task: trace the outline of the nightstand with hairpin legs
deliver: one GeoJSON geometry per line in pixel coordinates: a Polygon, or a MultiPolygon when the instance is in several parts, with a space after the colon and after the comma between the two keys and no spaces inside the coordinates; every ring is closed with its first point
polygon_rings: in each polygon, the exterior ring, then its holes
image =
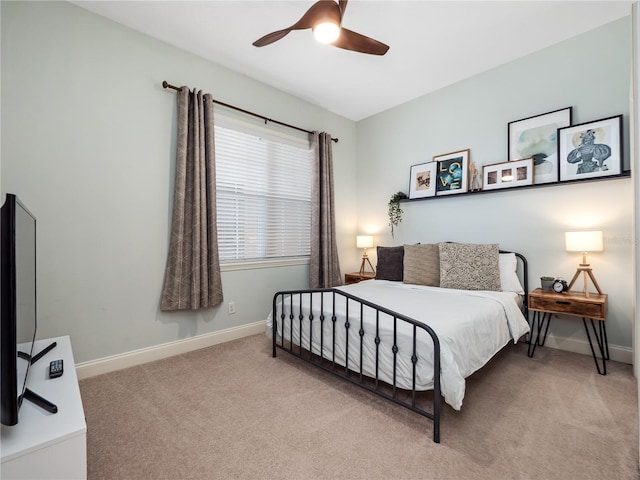
{"type": "Polygon", "coordinates": [[[584,292],[577,292],[571,291],[563,293],[550,292],[537,288],[528,294],[528,310],[533,313],[531,324],[531,332],[529,341],[528,356],[533,357],[537,346],[544,346],[553,314],[582,317],[584,327],[598,373],[606,376],[606,360],[609,360],[609,352],[606,328],[607,295],[591,293],[587,296],[584,292]],[[600,364],[589,329],[587,319],[590,323],[593,335],[600,355],[602,368],[600,364]]]}
{"type": "Polygon", "coordinates": [[[365,280],[375,279],[375,273],[369,272],[359,273],[361,272],[354,272],[345,274],[345,284],[351,284],[358,283],[365,280]]]}

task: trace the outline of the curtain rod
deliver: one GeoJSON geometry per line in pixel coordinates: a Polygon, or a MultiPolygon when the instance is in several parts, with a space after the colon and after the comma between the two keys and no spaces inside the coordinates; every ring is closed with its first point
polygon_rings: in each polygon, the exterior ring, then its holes
{"type": "MultiPolygon", "coordinates": [[[[265,121],[265,124],[270,122],[310,134],[314,132],[296,126],[284,123],[244,109],[213,99],[213,103],[218,104],[231,109],[259,118],[265,121]]],[[[178,91],[182,89],[170,84],[166,81],[163,81],[162,84],[163,88],[169,88],[178,91]]],[[[340,140],[337,138],[332,138],[332,142],[333,141],[337,143],[340,140]]]]}

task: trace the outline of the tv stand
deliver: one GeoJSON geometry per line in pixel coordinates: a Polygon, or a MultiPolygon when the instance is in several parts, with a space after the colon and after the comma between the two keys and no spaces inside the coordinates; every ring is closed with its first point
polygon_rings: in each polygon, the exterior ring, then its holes
{"type": "MultiPolygon", "coordinates": [[[[26,388],[23,396],[23,400],[27,400],[53,414],[57,413],[58,409],[56,405],[37,394],[28,388],[26,388]]],[[[32,366],[35,363],[53,349],[57,346],[57,342],[51,342],[48,346],[32,357],[28,354],[18,350],[18,357],[29,361],[32,366]]]]}
{"type": "Polygon", "coordinates": [[[18,351],[18,357],[27,360],[29,360],[31,365],[32,365],[54,348],[57,346],[57,342],[53,342],[37,354],[32,357],[28,354],[22,351],[18,351]]]}
{"type": "Polygon", "coordinates": [[[86,424],[69,336],[35,341],[33,351],[42,351],[54,341],[58,344],[53,352],[49,351],[42,356],[40,361],[31,366],[27,383],[30,392],[37,391],[41,395],[55,402],[58,408],[56,415],[25,400],[21,405],[18,424],[10,427],[2,425],[0,452],[1,457],[0,476],[1,480],[18,479],[86,479],[87,474],[86,437],[86,424]],[[49,378],[49,361],[62,358],[66,367],[63,376],[53,379],[49,378]]]}
{"type": "Polygon", "coordinates": [[[26,387],[23,397],[24,400],[28,400],[38,406],[42,408],[50,413],[54,414],[58,412],[58,407],[54,404],[27,388],[26,387]]]}

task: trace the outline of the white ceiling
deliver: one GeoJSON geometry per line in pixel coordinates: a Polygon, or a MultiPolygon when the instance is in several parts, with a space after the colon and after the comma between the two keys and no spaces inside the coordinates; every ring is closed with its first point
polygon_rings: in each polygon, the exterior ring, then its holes
{"type": "MultiPolygon", "coordinates": [[[[357,121],[622,17],[631,13],[631,1],[390,1],[352,0],[348,4],[343,21],[345,27],[390,45],[390,50],[384,57],[351,52],[315,42],[310,30],[295,31],[276,43],[258,49],[251,43],[267,33],[287,27],[296,22],[312,4],[314,0],[302,1],[79,1],[73,3],[134,29],[198,55],[313,103],[352,120],[357,121]]],[[[180,83],[189,79],[166,79],[180,83]]]]}

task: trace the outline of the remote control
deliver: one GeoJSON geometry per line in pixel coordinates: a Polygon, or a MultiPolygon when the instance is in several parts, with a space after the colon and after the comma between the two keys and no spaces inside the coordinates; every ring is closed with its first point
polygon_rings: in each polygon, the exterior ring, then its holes
{"type": "Polygon", "coordinates": [[[59,360],[55,360],[50,362],[49,373],[49,377],[51,378],[55,378],[60,377],[63,373],[63,361],[64,360],[60,359],[59,360]]]}

